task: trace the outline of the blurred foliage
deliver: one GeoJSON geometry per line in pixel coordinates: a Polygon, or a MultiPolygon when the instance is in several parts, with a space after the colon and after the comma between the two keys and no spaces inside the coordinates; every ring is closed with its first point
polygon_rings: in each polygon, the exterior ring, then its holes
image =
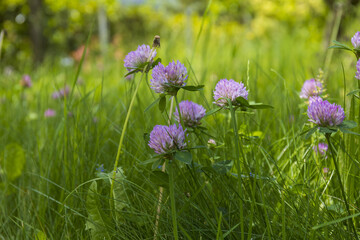
{"type": "MultiPolygon", "coordinates": [[[[151,0],[145,1],[95,0],[43,0],[43,18],[45,23],[43,31],[47,48],[47,56],[66,57],[78,50],[85,42],[93,22],[94,32],[92,39],[91,50],[96,55],[99,51],[97,16],[99,8],[103,8],[107,12],[109,35],[113,47],[123,49],[116,52],[117,59],[123,57],[123,52],[133,48],[135,44],[140,44],[151,41],[152,37],[156,34],[169,38],[177,32],[188,32],[184,44],[194,44],[196,40],[188,37],[199,30],[203,21],[202,17],[209,1],[191,0],[181,0],[165,2],[151,0]]],[[[285,32],[292,35],[294,31],[300,32],[311,41],[321,41],[324,37],[324,30],[331,14],[331,2],[323,0],[273,0],[265,1],[259,0],[247,1],[225,0],[223,1],[212,1],[208,14],[211,14],[211,21],[206,17],[204,23],[213,25],[216,31],[227,36],[251,40],[269,38],[275,38],[279,32],[285,32]]],[[[0,5],[0,29],[4,29],[8,32],[4,40],[2,55],[2,61],[7,65],[17,66],[17,63],[30,58],[32,46],[29,34],[29,16],[30,10],[27,0],[1,0],[0,5]]],[[[354,25],[349,20],[349,25],[354,25]]]]}

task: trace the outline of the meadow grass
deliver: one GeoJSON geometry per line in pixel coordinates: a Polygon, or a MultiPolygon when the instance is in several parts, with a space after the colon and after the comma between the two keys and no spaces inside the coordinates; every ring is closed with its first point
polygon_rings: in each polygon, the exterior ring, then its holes
{"type": "MultiPolygon", "coordinates": [[[[33,87],[24,90],[19,84],[21,72],[8,76],[2,75],[0,82],[0,143],[1,148],[0,239],[140,239],[170,239],[174,237],[173,221],[177,227],[179,239],[353,239],[355,235],[351,228],[331,154],[325,159],[314,153],[313,148],[318,142],[327,140],[319,133],[307,139],[301,133],[309,127],[305,103],[298,96],[304,80],[316,77],[323,66],[326,50],[322,47],[320,39],[311,41],[303,31],[289,33],[284,31],[260,40],[237,38],[215,31],[212,24],[204,26],[196,45],[197,33],[185,33],[186,29],[164,33],[158,55],[164,64],[177,59],[184,63],[189,72],[188,85],[205,85],[202,91],[194,92],[180,90],[177,96],[180,101],[187,99],[203,105],[209,111],[214,108],[212,93],[217,82],[225,78],[243,82],[249,91],[249,100],[272,105],[274,109],[239,111],[222,110],[203,119],[202,126],[206,127],[205,133],[187,131],[191,156],[179,156],[171,165],[170,176],[158,168],[159,163],[153,160],[154,152],[148,146],[149,134],[155,125],[168,125],[170,100],[167,96],[165,111],[161,113],[157,104],[147,109],[158,97],[148,85],[152,73],[144,74],[138,93],[134,96],[134,91],[142,73],[137,73],[134,80],[125,80],[123,62],[111,58],[97,59],[90,57],[84,61],[82,68],[60,66],[50,60],[33,71],[28,63],[21,63],[19,69],[32,75],[33,87]],[[66,85],[70,85],[73,94],[63,99],[52,99],[50,94],[66,85]],[[120,136],[126,129],[117,171],[113,172],[120,136]],[[158,226],[155,226],[160,186],[164,188],[158,226]],[[123,128],[129,103],[135,97],[127,128],[123,128]],[[56,117],[44,118],[44,111],[50,107],[56,111],[56,117]],[[78,69],[82,80],[73,85],[78,69]],[[208,146],[209,138],[215,139],[217,146],[208,146]],[[174,193],[173,200],[170,195],[173,187],[174,193]],[[330,168],[325,174],[323,168],[330,168]]],[[[359,228],[358,206],[359,138],[338,132],[333,136],[334,152],[355,227],[359,228]]],[[[355,57],[336,51],[325,80],[329,100],[345,107],[348,119],[358,121],[358,99],[345,95],[357,86],[354,78],[355,57]]],[[[137,45],[133,44],[127,50],[134,50],[137,45]]],[[[138,40],[140,44],[152,41],[138,40]]]]}

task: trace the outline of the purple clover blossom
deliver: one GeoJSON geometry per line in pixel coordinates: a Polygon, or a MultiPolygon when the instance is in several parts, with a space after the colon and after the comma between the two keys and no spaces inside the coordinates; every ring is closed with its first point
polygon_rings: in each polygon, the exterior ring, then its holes
{"type": "Polygon", "coordinates": [[[354,47],[355,48],[359,48],[360,46],[360,33],[359,31],[355,33],[355,34],[351,39],[352,44],[354,47]]]}
{"type": "Polygon", "coordinates": [[[345,114],[343,108],[339,105],[329,103],[327,100],[317,99],[310,104],[307,111],[307,114],[309,118],[309,121],[323,127],[334,126],[340,125],[343,121],[345,117],[345,114]]]}
{"type": "Polygon", "coordinates": [[[159,125],[154,126],[154,127],[150,134],[150,140],[148,144],[149,147],[153,149],[156,153],[161,154],[165,154],[170,152],[174,150],[179,150],[183,149],[186,145],[185,140],[185,133],[186,129],[185,132],[180,124],[178,128],[175,124],[169,126],[159,125]]]}
{"type": "Polygon", "coordinates": [[[156,93],[163,93],[171,95],[176,95],[178,88],[176,87],[186,86],[185,81],[188,77],[186,68],[183,64],[178,61],[176,62],[174,61],[169,63],[166,67],[160,63],[154,67],[152,72],[151,87],[156,93]]]}
{"type": "Polygon", "coordinates": [[[315,101],[324,100],[322,98],[317,96],[312,96],[314,97],[310,97],[309,100],[309,104],[313,103],[315,101]]]}
{"type": "Polygon", "coordinates": [[[323,86],[321,82],[314,79],[310,79],[305,81],[301,90],[300,97],[301,98],[307,99],[311,97],[318,96],[323,93],[323,86]]]}
{"type": "Polygon", "coordinates": [[[221,79],[217,84],[215,87],[214,94],[214,98],[215,102],[214,103],[219,106],[222,107],[227,106],[228,102],[226,98],[229,98],[235,106],[237,104],[236,99],[238,97],[242,97],[247,100],[248,98],[248,92],[246,88],[242,82],[238,83],[232,79],[229,80],[225,79],[221,79]]]}
{"type": "MultiPolygon", "coordinates": [[[[195,127],[199,125],[201,125],[201,120],[205,115],[206,110],[203,106],[187,100],[180,102],[179,106],[180,110],[181,117],[183,121],[185,126],[190,127],[195,127]]],[[[176,106],[174,114],[176,121],[180,123],[178,109],[176,106]]]]}
{"type": "Polygon", "coordinates": [[[56,115],[56,111],[52,109],[48,108],[50,109],[47,109],[44,113],[44,115],[46,118],[53,117],[56,115]]]}
{"type": "Polygon", "coordinates": [[[68,95],[70,92],[70,88],[67,86],[63,87],[65,88],[60,89],[60,90],[53,93],[52,96],[53,99],[57,99],[61,98],[61,99],[68,95]]]}
{"type": "Polygon", "coordinates": [[[124,67],[129,71],[131,71],[140,67],[149,60],[151,62],[152,62],[157,53],[155,49],[153,51],[150,47],[150,46],[143,44],[145,45],[138,46],[137,50],[133,51],[132,51],[125,56],[124,63],[124,67]]]}
{"type": "Polygon", "coordinates": [[[320,153],[321,156],[326,156],[326,153],[328,149],[328,145],[325,143],[319,143],[318,145],[313,147],[313,149],[317,155],[318,154],[320,153]]]}
{"type": "Polygon", "coordinates": [[[356,71],[357,69],[356,73],[355,78],[359,80],[360,80],[360,58],[357,62],[356,67],[356,71]]]}
{"type": "Polygon", "coordinates": [[[32,85],[31,77],[30,76],[26,74],[27,75],[23,75],[22,79],[20,84],[25,88],[30,88],[32,85]]]}

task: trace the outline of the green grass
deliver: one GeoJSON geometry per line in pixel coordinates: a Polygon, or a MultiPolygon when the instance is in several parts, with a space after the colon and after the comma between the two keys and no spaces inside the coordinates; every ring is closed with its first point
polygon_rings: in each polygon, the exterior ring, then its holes
{"type": "MultiPolygon", "coordinates": [[[[226,78],[244,82],[250,91],[248,100],[273,105],[273,110],[257,110],[231,115],[230,111],[222,110],[202,120],[208,135],[188,133],[189,146],[204,146],[211,136],[216,140],[218,147],[191,149],[193,165],[177,161],[172,166],[177,219],[173,219],[168,175],[152,169],[151,157],[155,154],[147,145],[150,130],[157,124],[165,125],[168,121],[170,102],[168,97],[165,113],[161,113],[157,105],[145,112],[143,111],[159,97],[148,86],[151,75],[147,75],[140,86],[124,137],[118,165],[121,169],[115,175],[112,199],[110,195],[112,172],[125,119],[140,73],[133,82],[124,80],[125,69],[122,61],[117,62],[110,57],[103,59],[103,68],[98,68],[100,60],[92,56],[85,60],[79,76],[84,80],[74,86],[73,96],[65,100],[53,100],[50,93],[66,84],[72,86],[77,71],[76,67],[62,67],[49,61],[34,71],[29,68],[30,63],[20,63],[20,71],[10,76],[0,75],[0,157],[2,165],[0,171],[0,238],[5,239],[42,239],[45,234],[48,239],[153,239],[159,187],[164,187],[157,239],[173,239],[173,221],[177,223],[179,239],[350,239],[355,237],[348,225],[347,212],[340,190],[340,186],[330,154],[326,160],[314,154],[312,147],[320,140],[325,141],[325,137],[317,133],[307,140],[301,134],[307,124],[306,106],[298,96],[302,84],[306,79],[315,77],[322,66],[325,53],[319,37],[313,40],[301,30],[289,33],[282,31],[261,40],[248,40],[241,37],[233,37],[225,32],[219,33],[213,23],[204,24],[197,46],[183,42],[196,42],[197,32],[184,34],[186,29],[161,33],[162,46],[157,55],[165,64],[174,59],[183,62],[189,71],[188,85],[205,84],[204,89],[199,92],[178,91],[179,101],[189,99],[203,105],[208,111],[214,108],[212,92],[218,80],[226,78]],[[31,89],[22,89],[19,84],[22,72],[30,73],[34,83],[31,89]],[[47,108],[54,108],[58,114],[53,118],[46,118],[42,115],[47,108]],[[99,164],[104,164],[105,172],[96,171],[99,164]],[[329,167],[329,173],[323,174],[323,167],[329,167]],[[201,164],[202,168],[196,168],[194,163],[201,164]],[[236,116],[236,126],[231,122],[236,116]],[[25,159],[24,167],[20,162],[25,159]]],[[[332,136],[340,173],[355,226],[359,230],[358,203],[359,137],[337,133],[332,136]]],[[[346,105],[347,119],[357,120],[359,100],[345,95],[356,88],[355,75],[355,59],[351,55],[336,51],[325,82],[330,101],[346,105]],[[341,63],[346,71],[344,76],[341,63]]],[[[123,51],[134,50],[137,45],[133,44],[123,51]]],[[[137,39],[138,44],[151,42],[137,39]]]]}

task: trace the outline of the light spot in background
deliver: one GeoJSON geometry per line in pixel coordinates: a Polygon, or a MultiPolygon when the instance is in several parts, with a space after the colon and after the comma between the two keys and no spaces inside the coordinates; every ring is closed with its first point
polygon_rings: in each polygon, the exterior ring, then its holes
{"type": "Polygon", "coordinates": [[[18,14],[15,18],[15,22],[18,24],[23,24],[24,23],[26,19],[24,15],[20,13],[21,14],[18,14]]]}

